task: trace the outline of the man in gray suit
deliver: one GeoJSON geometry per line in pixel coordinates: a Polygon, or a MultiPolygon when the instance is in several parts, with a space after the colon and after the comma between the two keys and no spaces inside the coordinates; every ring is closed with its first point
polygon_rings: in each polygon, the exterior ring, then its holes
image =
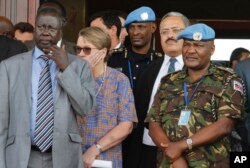
{"type": "MultiPolygon", "coordinates": [[[[67,24],[67,13],[65,8],[61,2],[56,0],[46,0],[42,2],[39,7],[37,12],[38,12],[43,9],[46,8],[52,8],[58,11],[60,14],[62,18],[63,24],[63,30],[64,28],[67,24]]],[[[58,46],[64,45],[65,46],[65,50],[70,53],[74,55],[76,54],[74,49],[75,43],[73,43],[69,41],[67,41],[64,37],[63,39],[63,34],[62,37],[59,41],[58,44],[58,46]]]]}
{"type": "MultiPolygon", "coordinates": [[[[41,3],[37,11],[38,12],[43,9],[46,8],[52,8],[56,10],[61,15],[63,23],[63,27],[62,30],[67,24],[67,15],[66,10],[62,3],[60,1],[54,0],[48,0],[41,2],[41,3]]],[[[60,46],[64,45],[65,48],[64,49],[69,53],[74,55],[76,54],[74,49],[75,43],[71,43],[73,42],[66,40],[67,39],[63,38],[63,35],[62,35],[60,40],[58,41],[57,45],[60,46]]],[[[26,45],[29,49],[33,49],[35,45],[35,42],[33,40],[28,42],[27,41],[26,45]]]]}
{"type": "Polygon", "coordinates": [[[62,30],[62,19],[60,15],[56,10],[49,8],[45,9],[39,11],[36,18],[35,31],[34,37],[36,42],[36,46],[33,50],[10,58],[1,62],[0,67],[0,84],[1,82],[0,92],[0,168],[83,168],[81,145],[82,140],[77,127],[76,119],[76,115],[83,115],[91,111],[94,103],[94,82],[88,63],[74,56],[66,53],[64,49],[56,46],[57,42],[61,38],[62,30]],[[46,80],[43,84],[42,80],[46,80]]]}

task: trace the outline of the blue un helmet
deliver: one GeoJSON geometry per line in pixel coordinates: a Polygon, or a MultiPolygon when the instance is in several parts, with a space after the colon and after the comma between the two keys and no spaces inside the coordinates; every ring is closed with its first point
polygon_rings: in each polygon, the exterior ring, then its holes
{"type": "Polygon", "coordinates": [[[128,14],[128,15],[125,22],[125,27],[127,28],[131,23],[138,22],[154,22],[156,19],[155,13],[154,12],[150,7],[144,6],[142,7],[141,7],[137,9],[136,9],[128,14]]]}
{"type": "Polygon", "coordinates": [[[177,39],[184,39],[196,41],[209,41],[214,40],[215,36],[215,32],[212,28],[207,25],[202,23],[197,23],[199,24],[196,24],[186,27],[183,31],[178,34],[177,39]]]}

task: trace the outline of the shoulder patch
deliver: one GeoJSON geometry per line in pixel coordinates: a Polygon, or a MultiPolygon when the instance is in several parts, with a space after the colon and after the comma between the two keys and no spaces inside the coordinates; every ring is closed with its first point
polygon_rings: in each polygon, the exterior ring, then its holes
{"type": "Polygon", "coordinates": [[[173,74],[178,73],[183,70],[178,70],[170,73],[168,74],[173,74]]]}
{"type": "Polygon", "coordinates": [[[113,49],[109,51],[109,55],[112,56],[117,55],[121,56],[125,58],[127,58],[127,51],[126,47],[120,47],[122,48],[113,49]]]}
{"type": "Polygon", "coordinates": [[[165,81],[170,79],[171,78],[176,78],[177,76],[175,75],[178,75],[181,70],[177,70],[179,71],[175,71],[166,75],[162,77],[161,81],[165,81]]]}
{"type": "Polygon", "coordinates": [[[113,53],[120,53],[125,51],[127,49],[124,47],[120,47],[122,48],[113,49],[109,52],[113,53]]]}
{"type": "Polygon", "coordinates": [[[159,57],[162,57],[163,55],[163,54],[159,52],[155,52],[155,55],[159,57]]]}
{"type": "Polygon", "coordinates": [[[221,66],[217,66],[218,69],[228,72],[232,74],[234,74],[235,73],[233,69],[231,68],[221,66]]]}
{"type": "Polygon", "coordinates": [[[239,91],[242,95],[243,93],[243,86],[239,81],[233,80],[233,88],[235,91],[239,91]]]}

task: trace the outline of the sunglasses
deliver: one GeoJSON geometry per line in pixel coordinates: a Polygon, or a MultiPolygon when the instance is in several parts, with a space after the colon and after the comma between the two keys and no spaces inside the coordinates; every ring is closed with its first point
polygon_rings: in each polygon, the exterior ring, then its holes
{"type": "Polygon", "coordinates": [[[75,49],[76,54],[80,54],[82,50],[84,53],[84,54],[89,55],[91,54],[92,49],[96,49],[98,48],[84,47],[83,48],[78,46],[74,46],[74,51],[75,49]]]}

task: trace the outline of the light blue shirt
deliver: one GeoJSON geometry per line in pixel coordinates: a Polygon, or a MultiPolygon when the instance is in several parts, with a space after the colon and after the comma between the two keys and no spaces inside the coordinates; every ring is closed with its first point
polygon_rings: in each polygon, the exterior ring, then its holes
{"type": "MultiPolygon", "coordinates": [[[[32,57],[32,76],[31,80],[32,84],[32,105],[30,122],[31,128],[30,133],[31,131],[31,142],[34,146],[34,137],[36,120],[37,104],[37,97],[38,89],[40,74],[42,70],[45,65],[45,61],[41,58],[38,58],[42,55],[45,55],[39,48],[35,47],[32,57]]],[[[50,71],[52,84],[53,97],[54,103],[55,101],[55,93],[57,84],[56,75],[58,71],[58,68],[54,61],[50,60],[49,63],[50,67],[50,71]]]]}

